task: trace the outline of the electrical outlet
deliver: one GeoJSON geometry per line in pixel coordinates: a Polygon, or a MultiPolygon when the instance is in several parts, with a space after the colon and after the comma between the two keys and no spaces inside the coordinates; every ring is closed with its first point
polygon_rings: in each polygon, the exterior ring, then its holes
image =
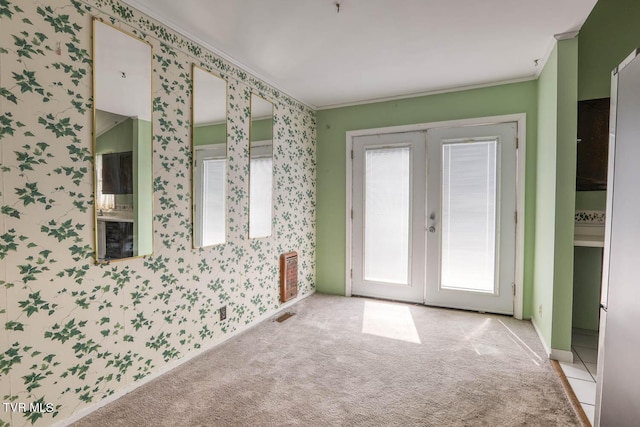
{"type": "Polygon", "coordinates": [[[220,319],[221,321],[226,319],[226,306],[224,306],[219,309],[220,314],[220,319]]]}
{"type": "Polygon", "coordinates": [[[539,316],[542,317],[543,307],[541,303],[539,306],[539,316]]]}

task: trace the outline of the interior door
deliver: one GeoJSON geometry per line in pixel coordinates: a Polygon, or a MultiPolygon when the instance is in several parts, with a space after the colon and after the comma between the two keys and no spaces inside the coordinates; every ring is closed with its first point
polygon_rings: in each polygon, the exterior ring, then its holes
{"type": "Polygon", "coordinates": [[[425,132],[412,132],[355,137],[353,141],[353,248],[352,294],[357,295],[421,303],[424,301],[424,258],[425,166],[425,132]]]}
{"type": "Polygon", "coordinates": [[[427,132],[427,156],[428,160],[427,189],[427,267],[426,304],[447,307],[508,314],[513,314],[513,288],[515,270],[516,188],[516,145],[517,123],[432,129],[427,132]]]}

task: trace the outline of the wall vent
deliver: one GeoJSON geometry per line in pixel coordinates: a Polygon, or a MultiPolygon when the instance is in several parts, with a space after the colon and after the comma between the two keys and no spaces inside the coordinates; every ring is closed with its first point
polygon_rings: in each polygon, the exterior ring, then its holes
{"type": "Polygon", "coordinates": [[[298,257],[297,252],[289,252],[281,255],[280,258],[280,302],[283,303],[288,301],[297,297],[298,291],[298,257]]]}

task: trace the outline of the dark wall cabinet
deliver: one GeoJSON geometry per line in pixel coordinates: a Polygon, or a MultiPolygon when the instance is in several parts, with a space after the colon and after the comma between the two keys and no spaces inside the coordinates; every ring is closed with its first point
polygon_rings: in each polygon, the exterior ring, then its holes
{"type": "Polygon", "coordinates": [[[609,133],[609,122],[610,98],[603,98],[578,102],[578,114],[577,175],[576,190],[581,191],[606,190],[607,179],[609,133]]]}
{"type": "Polygon", "coordinates": [[[131,222],[105,221],[105,260],[117,259],[133,257],[133,223],[131,222]]]}
{"type": "Polygon", "coordinates": [[[105,154],[102,155],[102,194],[133,194],[133,151],[121,152],[105,154]]]}

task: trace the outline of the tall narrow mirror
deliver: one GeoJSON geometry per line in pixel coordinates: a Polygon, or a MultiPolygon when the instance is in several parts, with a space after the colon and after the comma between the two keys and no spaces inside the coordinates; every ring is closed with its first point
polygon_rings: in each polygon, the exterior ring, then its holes
{"type": "Polygon", "coordinates": [[[250,109],[251,119],[250,138],[250,150],[249,233],[250,238],[266,237],[272,235],[272,224],[273,162],[273,105],[274,104],[252,93],[250,109]]]}
{"type": "Polygon", "coordinates": [[[102,262],[148,255],[153,252],[152,102],[152,46],[146,42],[94,18],[93,23],[94,133],[94,159],[96,254],[97,261],[102,262]]]}
{"type": "Polygon", "coordinates": [[[226,227],[227,125],[226,126],[227,84],[225,80],[193,64],[193,108],[192,112],[193,162],[193,214],[194,218],[193,237],[194,247],[201,247],[225,243],[226,227]]]}

